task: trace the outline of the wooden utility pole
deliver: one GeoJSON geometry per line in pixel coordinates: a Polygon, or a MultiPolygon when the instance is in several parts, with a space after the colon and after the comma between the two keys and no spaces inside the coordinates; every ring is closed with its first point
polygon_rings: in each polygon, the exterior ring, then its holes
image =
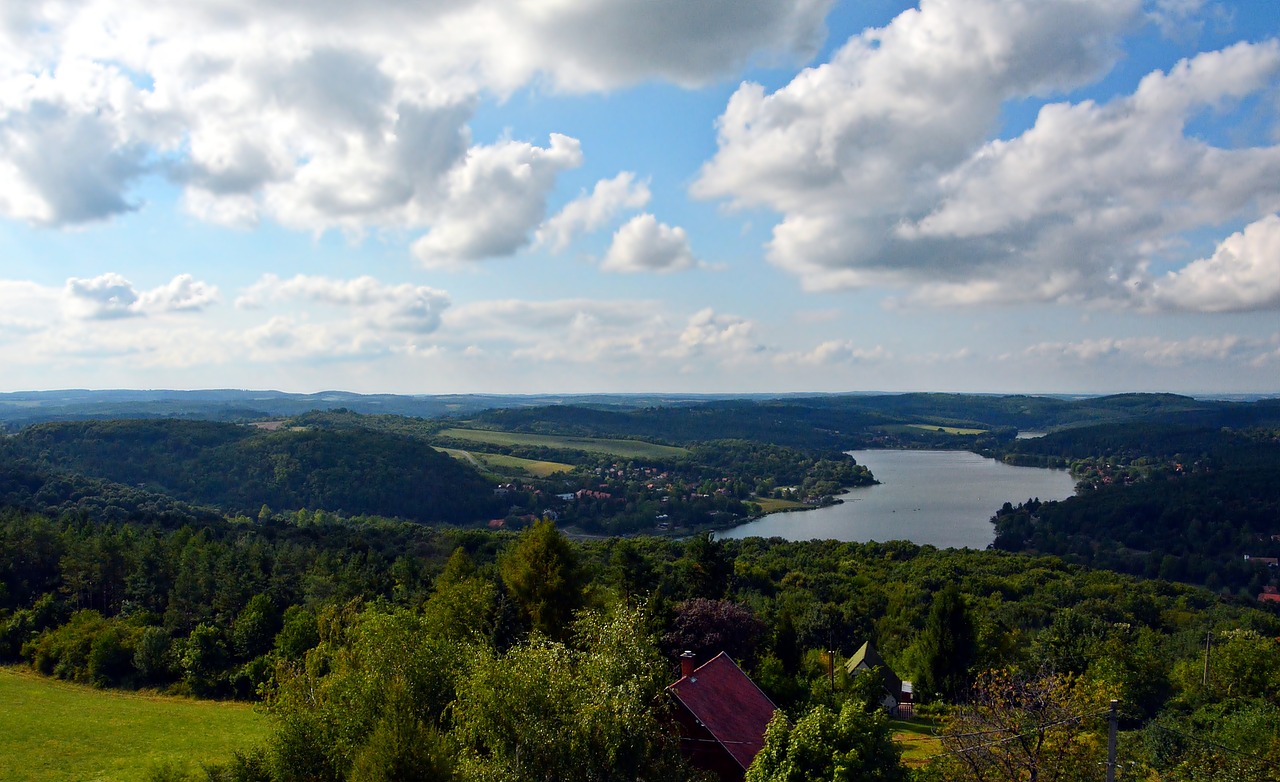
{"type": "Polygon", "coordinates": [[[1206,639],[1205,656],[1203,672],[1203,679],[1202,684],[1207,690],[1209,674],[1209,664],[1212,632],[1210,630],[1206,635],[1206,639]]]}
{"type": "Polygon", "coordinates": [[[1109,727],[1108,753],[1106,782],[1115,782],[1116,772],[1117,733],[1118,729],[1118,700],[1112,699],[1110,703],[1109,727]]]}

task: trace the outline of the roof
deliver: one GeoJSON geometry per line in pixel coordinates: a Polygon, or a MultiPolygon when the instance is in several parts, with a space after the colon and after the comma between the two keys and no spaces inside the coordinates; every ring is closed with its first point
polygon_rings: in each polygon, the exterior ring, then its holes
{"type": "Polygon", "coordinates": [[[846,672],[851,675],[855,674],[860,667],[870,668],[878,666],[881,670],[885,689],[896,697],[902,692],[902,682],[893,671],[888,664],[879,654],[872,643],[868,641],[862,645],[856,653],[845,664],[846,672]]]}
{"type": "Polygon", "coordinates": [[[670,685],[668,690],[712,735],[745,771],[763,746],[765,730],[776,709],[775,705],[726,653],[722,652],[687,676],[670,685]]]}

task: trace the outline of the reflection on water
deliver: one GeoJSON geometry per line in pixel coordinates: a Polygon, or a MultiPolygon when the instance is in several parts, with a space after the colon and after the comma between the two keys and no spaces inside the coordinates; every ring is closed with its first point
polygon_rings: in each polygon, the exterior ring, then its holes
{"type": "Polygon", "coordinates": [[[863,542],[870,541],[905,540],[942,547],[985,548],[995,537],[990,518],[1005,501],[1018,503],[1034,497],[1043,500],[1062,500],[1074,492],[1074,481],[1066,471],[1011,466],[964,451],[874,450],[848,452],[860,463],[867,466],[881,484],[856,488],[841,496],[842,504],[807,511],[775,514],[718,534],[720,538],[781,537],[793,540],[826,539],[863,542]]]}

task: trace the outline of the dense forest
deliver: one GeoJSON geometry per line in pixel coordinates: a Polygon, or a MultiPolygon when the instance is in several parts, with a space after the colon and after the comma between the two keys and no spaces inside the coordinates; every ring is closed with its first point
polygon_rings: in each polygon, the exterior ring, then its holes
{"type": "Polygon", "coordinates": [[[574,543],[543,522],[518,535],[303,514],[199,525],[115,524],[68,516],[57,521],[10,510],[0,521],[0,656],[54,676],[111,687],[150,687],[208,697],[260,698],[277,720],[273,739],[210,771],[232,779],[392,779],[409,764],[430,779],[550,778],[563,779],[690,778],[664,714],[663,687],[675,679],[677,653],[728,651],[792,719],[776,729],[772,760],[782,764],[807,720],[833,726],[822,741],[870,747],[855,779],[970,779],[946,752],[915,770],[901,765],[882,716],[869,704],[865,681],[828,678],[824,654],[842,660],[871,638],[895,671],[915,680],[920,699],[952,717],[938,730],[962,742],[982,710],[946,706],[1012,686],[1045,689],[1055,706],[1091,719],[1046,729],[1045,779],[1093,779],[1054,771],[1056,751],[1096,759],[1082,738],[1105,729],[1094,713],[1114,697],[1122,702],[1125,762],[1176,780],[1208,779],[1203,770],[1226,764],[1247,779],[1261,779],[1258,764],[1280,760],[1280,618],[1201,589],[1083,569],[1056,558],[887,544],[635,539],[574,543]],[[1202,680],[1206,631],[1215,646],[1208,680],[1202,680]]]}
{"type": "Polygon", "coordinates": [[[1069,466],[1080,482],[1079,494],[1061,502],[1007,504],[995,517],[997,549],[1058,554],[1076,562],[1131,573],[1201,584],[1254,596],[1276,581],[1276,570],[1265,563],[1280,553],[1280,429],[1255,427],[1238,430],[1214,427],[1146,423],[1074,429],[1031,440],[1018,440],[1003,458],[1011,462],[1069,466]]]}

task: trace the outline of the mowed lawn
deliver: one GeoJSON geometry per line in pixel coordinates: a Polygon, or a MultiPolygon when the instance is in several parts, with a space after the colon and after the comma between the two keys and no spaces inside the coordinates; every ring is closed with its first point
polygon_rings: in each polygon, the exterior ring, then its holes
{"type": "Polygon", "coordinates": [[[457,428],[441,430],[440,435],[461,440],[485,444],[541,446],[551,448],[568,449],[607,454],[628,458],[669,458],[687,455],[688,451],[683,448],[661,445],[637,440],[596,438],[549,435],[457,428]]]}
{"type": "Polygon", "coordinates": [[[153,770],[165,766],[198,770],[200,762],[226,762],[235,750],[248,750],[265,742],[270,720],[246,704],[203,701],[95,689],[41,677],[22,667],[0,667],[0,780],[32,782],[74,781],[79,782],[144,782],[153,770]]]}

